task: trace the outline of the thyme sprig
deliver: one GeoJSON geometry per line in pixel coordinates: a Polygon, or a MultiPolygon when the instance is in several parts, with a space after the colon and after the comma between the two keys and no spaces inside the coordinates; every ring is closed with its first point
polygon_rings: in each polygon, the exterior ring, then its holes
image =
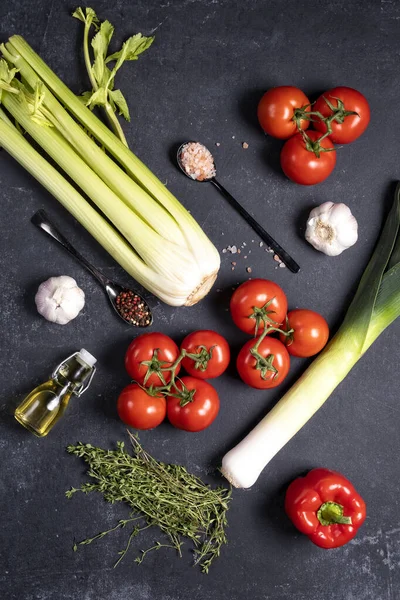
{"type": "Polygon", "coordinates": [[[120,520],[116,526],[93,537],[74,544],[75,552],[80,545],[87,545],[120,528],[134,524],[125,548],[120,552],[120,556],[114,567],[124,558],[129,549],[133,538],[146,528],[156,526],[166,535],[170,543],[166,544],[157,543],[151,548],[141,551],[135,562],[140,564],[148,552],[163,547],[173,547],[181,557],[182,538],[186,538],[194,544],[195,564],[200,564],[203,572],[207,573],[212,562],[220,553],[220,548],[228,542],[225,533],[231,490],[224,487],[213,489],[203,483],[201,479],[187,471],[183,466],[163,463],[155,459],[144,450],[136,437],[129,433],[133,448],[133,455],[127,452],[123,442],[117,442],[117,450],[105,450],[89,444],[78,443],[67,447],[68,452],[83,459],[89,466],[88,475],[95,481],[84,483],[79,489],[72,488],[66,492],[68,499],[79,490],[86,494],[95,491],[101,492],[105,500],[111,503],[124,502],[128,504],[132,511],[129,519],[120,520]]]}

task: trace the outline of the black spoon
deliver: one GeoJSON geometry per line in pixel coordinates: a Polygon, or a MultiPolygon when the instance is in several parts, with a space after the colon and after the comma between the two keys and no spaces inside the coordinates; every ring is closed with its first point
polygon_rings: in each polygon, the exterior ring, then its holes
{"type": "Polygon", "coordinates": [[[99,282],[103,286],[114,309],[120,318],[130,325],[141,327],[147,327],[151,325],[153,320],[151,310],[145,300],[135,291],[125,287],[107,278],[74,248],[70,243],[50,220],[44,210],[38,210],[30,220],[36,226],[44,231],[59,243],[91,273],[99,282]],[[134,295],[137,299],[137,306],[140,311],[140,316],[124,316],[123,307],[119,307],[117,299],[122,293],[126,293],[130,296],[134,295]]]}
{"type": "Polygon", "coordinates": [[[178,165],[184,174],[192,180],[212,183],[232,206],[246,221],[260,237],[275,253],[291,272],[296,273],[300,270],[300,266],[293,259],[274,239],[247,211],[216,179],[216,172],[215,161],[214,164],[214,175],[208,178],[201,180],[191,176],[185,169],[182,163],[182,150],[189,144],[193,144],[197,142],[186,142],[180,146],[177,152],[177,161],[178,165]]]}

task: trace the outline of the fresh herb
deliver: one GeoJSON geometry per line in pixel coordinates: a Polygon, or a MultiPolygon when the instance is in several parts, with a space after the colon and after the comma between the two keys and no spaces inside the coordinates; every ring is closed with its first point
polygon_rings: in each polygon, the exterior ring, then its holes
{"type": "Polygon", "coordinates": [[[80,489],[73,488],[65,493],[70,498],[77,490],[86,493],[100,491],[107,502],[126,502],[133,511],[129,519],[119,521],[115,527],[74,545],[74,551],[81,545],[86,545],[118,529],[133,524],[129,538],[115,566],[124,558],[134,537],[148,527],[157,526],[169,539],[169,544],[158,543],[142,553],[135,561],[140,565],[148,551],[168,547],[175,548],[181,557],[182,538],[188,538],[194,544],[195,564],[200,564],[203,572],[207,573],[212,562],[220,553],[221,546],[227,542],[225,531],[227,524],[226,514],[232,490],[222,487],[212,489],[180,465],[168,464],[157,461],[144,450],[135,436],[129,434],[133,447],[133,456],[125,450],[123,442],[118,442],[116,451],[106,450],[82,443],[68,446],[67,451],[85,460],[89,467],[88,473],[96,482],[83,484],[80,489]]]}
{"type": "Polygon", "coordinates": [[[108,50],[114,31],[113,25],[107,20],[99,24],[99,20],[94,10],[88,7],[84,9],[79,6],[72,15],[84,23],[84,35],[83,48],[86,67],[92,87],[92,91],[85,92],[82,96],[85,105],[92,109],[96,106],[102,106],[113,129],[124,144],[128,146],[126,139],[120,124],[115,114],[116,110],[128,121],[130,121],[129,107],[120,89],[114,90],[115,78],[117,72],[125,61],[138,60],[139,55],[149,48],[155,37],[146,37],[139,33],[131,37],[124,42],[120,50],[107,56],[108,50]],[[93,64],[90,55],[89,38],[92,25],[97,32],[92,39],[91,43],[94,59],[93,64]],[[114,62],[112,68],[106,66],[114,62]]]}

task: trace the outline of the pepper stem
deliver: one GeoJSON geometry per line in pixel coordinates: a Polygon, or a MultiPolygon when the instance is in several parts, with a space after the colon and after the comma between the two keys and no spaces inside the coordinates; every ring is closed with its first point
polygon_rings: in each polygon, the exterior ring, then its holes
{"type": "Polygon", "coordinates": [[[317,512],[317,516],[320,523],[325,526],[335,524],[344,524],[351,525],[352,523],[351,517],[345,516],[343,514],[344,510],[343,506],[335,502],[328,501],[322,504],[317,512]]]}

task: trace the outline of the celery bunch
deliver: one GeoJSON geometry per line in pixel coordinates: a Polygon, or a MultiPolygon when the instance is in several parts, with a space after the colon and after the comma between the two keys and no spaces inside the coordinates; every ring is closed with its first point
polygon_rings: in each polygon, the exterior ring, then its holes
{"type": "Polygon", "coordinates": [[[129,273],[146,288],[167,303],[175,306],[195,304],[208,292],[216,278],[220,263],[219,253],[193,218],[150,170],[73,94],[20,36],[14,36],[0,47],[5,60],[1,60],[0,73],[1,102],[4,108],[74,182],[75,188],[43,157],[37,152],[12,124],[4,111],[0,113],[0,144],[53,194],[123,267],[129,273]],[[91,198],[97,209],[93,209],[85,197],[91,198]]]}

